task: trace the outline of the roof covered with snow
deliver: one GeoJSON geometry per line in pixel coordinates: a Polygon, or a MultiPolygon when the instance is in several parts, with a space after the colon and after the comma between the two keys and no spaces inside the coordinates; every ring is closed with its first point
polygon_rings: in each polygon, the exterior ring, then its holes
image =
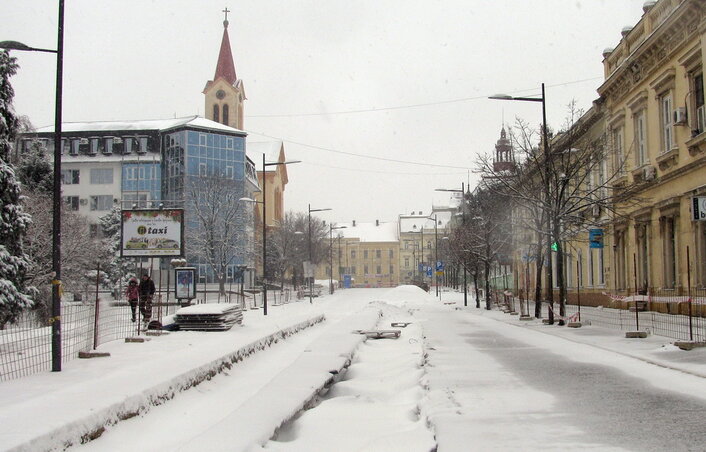
{"type": "Polygon", "coordinates": [[[334,236],[340,235],[345,238],[356,238],[363,242],[396,242],[399,240],[397,230],[397,222],[379,222],[363,223],[355,222],[355,226],[351,223],[336,223],[335,227],[345,226],[345,228],[334,230],[334,236]]]}
{"type": "MultiPolygon", "coordinates": [[[[186,117],[170,119],[122,121],[102,121],[74,122],[62,123],[62,132],[66,133],[79,132],[104,131],[111,131],[115,130],[126,131],[155,130],[164,131],[179,127],[187,126],[189,127],[226,132],[242,135],[247,135],[244,131],[215,122],[199,116],[190,116],[186,117]]],[[[38,128],[36,133],[54,133],[54,125],[38,128]]]]}
{"type": "MultiPolygon", "coordinates": [[[[278,140],[272,141],[253,141],[248,140],[246,143],[246,155],[255,163],[257,171],[262,171],[262,156],[264,153],[266,163],[278,162],[280,158],[280,153],[283,147],[283,142],[278,140]]],[[[277,166],[267,166],[266,171],[277,171],[277,166]]]]}

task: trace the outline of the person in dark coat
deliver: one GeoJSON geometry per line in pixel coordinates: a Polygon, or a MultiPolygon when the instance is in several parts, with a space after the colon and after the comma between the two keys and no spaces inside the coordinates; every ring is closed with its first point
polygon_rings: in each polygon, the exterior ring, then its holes
{"type": "Polygon", "coordinates": [[[128,286],[126,289],[125,294],[128,300],[131,310],[132,316],[131,318],[132,322],[136,322],[136,310],[138,305],[139,295],[139,290],[137,278],[133,277],[129,281],[128,286]]]}
{"type": "Polygon", "coordinates": [[[149,323],[152,311],[152,299],[155,292],[155,285],[148,274],[144,274],[139,285],[139,293],[140,297],[139,302],[140,312],[145,323],[149,323]]]}

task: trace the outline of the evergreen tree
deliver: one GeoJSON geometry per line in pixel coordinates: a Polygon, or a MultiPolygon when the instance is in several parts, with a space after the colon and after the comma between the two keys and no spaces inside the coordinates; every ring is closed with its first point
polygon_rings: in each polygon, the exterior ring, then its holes
{"type": "Polygon", "coordinates": [[[38,142],[33,142],[27,151],[21,155],[16,169],[18,178],[22,186],[24,191],[33,191],[51,194],[53,191],[53,168],[51,163],[48,158],[46,150],[43,145],[38,142]]]}
{"type": "Polygon", "coordinates": [[[18,123],[12,104],[14,92],[8,79],[17,72],[16,58],[10,57],[7,51],[0,51],[0,328],[15,319],[21,310],[32,305],[31,293],[34,292],[29,288],[25,287],[24,280],[27,269],[30,264],[22,248],[23,239],[31,220],[29,216],[24,212],[21,204],[20,187],[14,172],[8,161],[12,143],[15,139],[18,123]]]}

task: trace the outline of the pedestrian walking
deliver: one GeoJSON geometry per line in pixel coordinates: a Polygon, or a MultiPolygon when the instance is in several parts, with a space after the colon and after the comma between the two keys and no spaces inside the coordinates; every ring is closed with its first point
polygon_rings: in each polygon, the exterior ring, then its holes
{"type": "Polygon", "coordinates": [[[138,282],[136,278],[132,277],[129,281],[125,294],[128,300],[131,310],[131,321],[134,322],[136,321],[136,312],[140,293],[139,292],[138,282]]]}
{"type": "Polygon", "coordinates": [[[152,299],[155,292],[155,286],[149,275],[150,274],[144,274],[139,285],[139,305],[143,320],[147,325],[150,321],[152,312],[152,299]]]}

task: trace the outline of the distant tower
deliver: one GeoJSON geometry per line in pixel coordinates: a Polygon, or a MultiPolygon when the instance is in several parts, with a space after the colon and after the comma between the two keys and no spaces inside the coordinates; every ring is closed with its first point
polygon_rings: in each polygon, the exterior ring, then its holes
{"type": "Polygon", "coordinates": [[[214,78],[206,83],[203,93],[205,97],[205,118],[242,130],[243,126],[243,113],[245,94],[242,80],[237,78],[227,29],[229,24],[227,17],[229,10],[224,8],[225,18],[223,22],[224,29],[214,78]]]}
{"type": "Polygon", "coordinates": [[[512,146],[506,135],[506,132],[503,125],[500,138],[495,145],[495,157],[493,161],[493,168],[495,172],[505,171],[514,172],[516,165],[512,146]]]}

